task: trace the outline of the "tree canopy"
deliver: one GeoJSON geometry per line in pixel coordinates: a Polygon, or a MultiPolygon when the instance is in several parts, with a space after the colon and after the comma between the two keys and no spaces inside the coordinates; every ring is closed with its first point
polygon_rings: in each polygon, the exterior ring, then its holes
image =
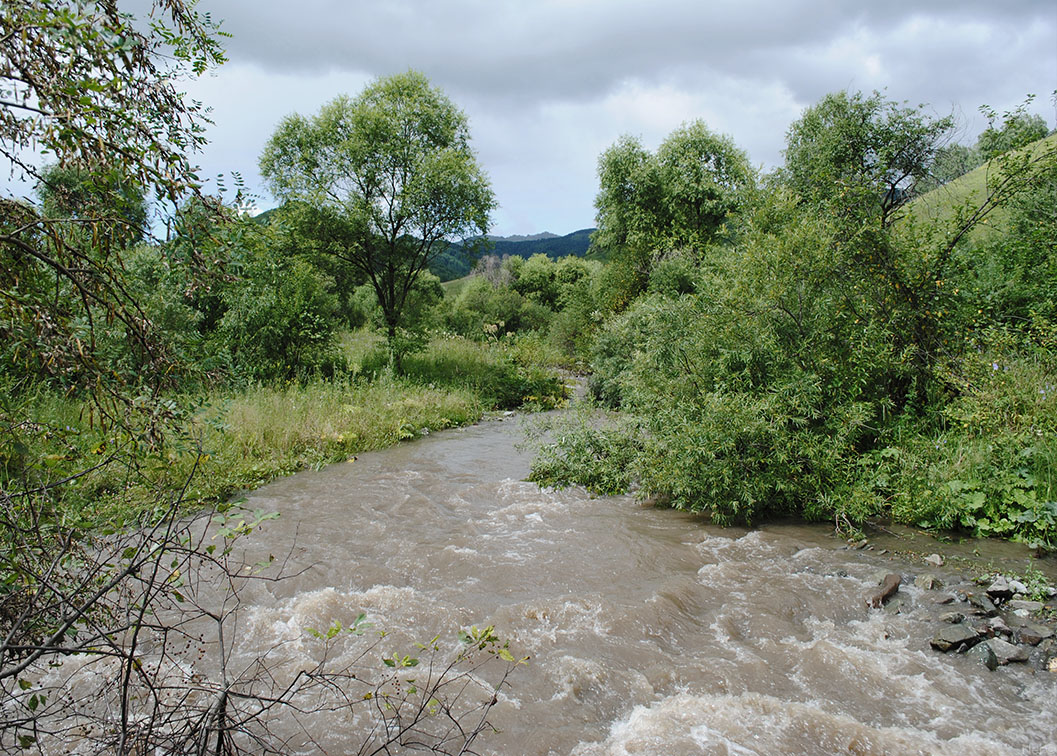
{"type": "Polygon", "coordinates": [[[420,272],[455,239],[486,232],[495,202],[490,185],[470,146],[467,116],[421,74],[411,71],[374,81],[358,97],[339,96],[311,117],[291,115],[280,123],[261,156],[260,167],[274,194],[283,201],[301,201],[298,224],[309,234],[326,243],[328,251],[350,262],[373,288],[384,316],[391,346],[402,323],[402,313],[420,272]]]}
{"type": "Polygon", "coordinates": [[[854,224],[871,217],[878,226],[887,227],[894,219],[896,210],[907,201],[915,184],[927,175],[935,152],[955,125],[951,117],[934,118],[915,108],[887,100],[878,91],[869,96],[843,91],[829,94],[805,112],[788,130],[785,169],[787,182],[805,201],[841,209],[854,224]]]}
{"type": "Polygon", "coordinates": [[[599,190],[595,201],[598,229],[592,238],[592,246],[605,251],[612,263],[608,276],[611,303],[619,309],[644,289],[653,264],[664,255],[677,251],[699,260],[746,198],[745,191],[756,180],[746,155],[729,137],[715,134],[699,119],[672,132],[654,154],[645,149],[637,138],[625,135],[601,154],[598,162],[599,190]]]}
{"type": "Polygon", "coordinates": [[[595,203],[598,213],[598,231],[594,241],[597,245],[610,250],[625,248],[656,250],[689,248],[700,252],[711,242],[729,215],[740,204],[742,191],[754,178],[746,154],[728,137],[712,133],[705,123],[698,120],[673,131],[652,155],[636,138],[626,135],[600,155],[598,171],[600,187],[595,203]]]}

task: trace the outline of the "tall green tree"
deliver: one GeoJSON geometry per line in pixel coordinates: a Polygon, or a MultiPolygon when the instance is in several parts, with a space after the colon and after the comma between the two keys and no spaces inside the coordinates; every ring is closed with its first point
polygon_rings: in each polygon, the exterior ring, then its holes
{"type": "Polygon", "coordinates": [[[625,303],[644,289],[653,262],[663,254],[676,250],[686,250],[699,259],[708,245],[714,241],[728,219],[743,203],[745,190],[755,179],[747,157],[728,137],[713,133],[701,120],[683,126],[670,134],[655,153],[649,153],[635,137],[624,136],[602,154],[598,163],[599,190],[595,201],[598,229],[592,240],[593,245],[606,251],[616,264],[611,276],[615,288],[628,290],[617,297],[625,303]]]}
{"type": "Polygon", "coordinates": [[[413,71],[375,80],[358,97],[338,96],[313,117],[290,115],[280,123],[261,156],[260,167],[274,194],[282,200],[302,200],[304,228],[326,241],[329,251],[351,264],[373,288],[384,317],[390,346],[394,349],[408,299],[421,272],[456,239],[486,233],[495,203],[491,187],[471,148],[467,116],[421,74],[413,71]]]}
{"type": "Polygon", "coordinates": [[[829,94],[805,112],[789,129],[785,154],[785,172],[788,183],[805,201],[839,212],[851,227],[865,224],[886,230],[897,218],[897,212],[909,199],[916,183],[927,175],[935,153],[954,126],[952,117],[932,118],[921,110],[885,99],[879,91],[868,96],[843,91],[829,94]]]}

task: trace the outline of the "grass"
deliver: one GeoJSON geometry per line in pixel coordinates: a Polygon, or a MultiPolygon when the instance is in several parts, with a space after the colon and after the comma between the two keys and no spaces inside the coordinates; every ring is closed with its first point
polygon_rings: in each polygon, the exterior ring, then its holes
{"type": "Polygon", "coordinates": [[[471,274],[463,277],[444,282],[441,284],[444,294],[447,299],[455,299],[462,291],[473,277],[471,274]]]}
{"type": "Polygon", "coordinates": [[[190,480],[184,496],[188,509],[208,506],[287,474],[347,459],[360,452],[384,448],[435,430],[472,424],[487,410],[508,407],[552,408],[564,399],[564,385],[545,364],[548,354],[532,347],[532,342],[485,343],[450,337],[435,338],[425,351],[405,357],[406,376],[396,377],[384,363],[384,339],[369,330],[343,334],[340,345],[351,367],[345,378],[214,390],[203,396],[173,396],[168,403],[181,415],[180,429],[162,449],[146,450],[142,435],[99,425],[97,416],[82,402],[43,390],[23,400],[22,407],[1,407],[0,421],[20,416],[38,419],[16,432],[17,443],[0,449],[0,479],[6,488],[34,488],[113,458],[110,463],[52,491],[52,510],[89,527],[147,520],[190,480]]]}
{"type": "Polygon", "coordinates": [[[564,384],[549,367],[547,353],[533,348],[531,341],[515,339],[486,342],[480,342],[458,337],[442,337],[433,340],[425,351],[405,357],[404,368],[409,378],[419,383],[471,391],[491,408],[502,409],[516,408],[527,405],[534,408],[550,409],[564,401],[564,384]]]}
{"type": "MultiPolygon", "coordinates": [[[[989,180],[994,182],[998,169],[994,161],[990,161],[950,182],[914,199],[908,206],[908,213],[919,225],[940,224],[953,220],[960,208],[977,206],[986,198],[989,180]]],[[[1008,223],[1008,211],[1004,206],[991,211],[988,217],[971,231],[969,238],[978,242],[983,242],[1006,227],[1008,223]]],[[[1025,148],[1024,152],[1030,150],[1036,158],[1044,152],[1057,149],[1057,134],[1053,134],[1025,148]]]]}
{"type": "Polygon", "coordinates": [[[234,395],[217,397],[195,420],[195,432],[207,457],[202,463],[202,474],[194,484],[193,498],[203,504],[219,500],[240,489],[253,488],[281,475],[346,459],[359,452],[383,448],[418,437],[425,432],[473,423],[479,419],[484,408],[478,397],[468,390],[430,388],[405,379],[385,377],[370,383],[318,382],[280,387],[257,386],[234,395]]]}

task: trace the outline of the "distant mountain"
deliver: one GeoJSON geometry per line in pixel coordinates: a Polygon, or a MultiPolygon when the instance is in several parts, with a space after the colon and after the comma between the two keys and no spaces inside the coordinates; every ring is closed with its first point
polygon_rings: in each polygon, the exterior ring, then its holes
{"type": "MultiPolygon", "coordinates": [[[[502,237],[490,235],[473,241],[480,243],[469,245],[467,250],[460,244],[452,244],[448,250],[438,255],[428,268],[443,281],[459,278],[469,274],[478,258],[486,254],[518,256],[526,259],[535,254],[544,254],[553,259],[573,255],[582,257],[587,253],[594,228],[579,230],[563,236],[547,232],[529,235],[517,235],[502,237]]],[[[263,211],[252,219],[259,224],[266,225],[271,222],[277,209],[263,211]]]]}
{"type": "Polygon", "coordinates": [[[543,232],[538,234],[528,235],[515,235],[504,237],[489,234],[486,238],[494,242],[515,242],[534,241],[548,239],[561,238],[557,235],[550,232],[543,232]]]}
{"type": "Polygon", "coordinates": [[[468,274],[478,258],[488,253],[499,256],[518,256],[526,259],[535,254],[544,254],[553,259],[557,259],[571,255],[582,257],[586,254],[590,245],[590,237],[595,228],[579,230],[564,236],[559,236],[548,232],[527,236],[499,237],[488,237],[472,251],[466,250],[460,245],[453,245],[430,264],[430,270],[444,281],[462,277],[468,274]]]}

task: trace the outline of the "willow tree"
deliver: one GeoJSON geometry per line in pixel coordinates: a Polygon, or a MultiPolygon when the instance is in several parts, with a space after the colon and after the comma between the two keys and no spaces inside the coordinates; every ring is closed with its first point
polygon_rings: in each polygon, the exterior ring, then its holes
{"type": "Polygon", "coordinates": [[[495,203],[490,185],[470,146],[467,116],[421,73],[411,71],[374,81],[356,97],[340,96],[327,104],[314,116],[291,115],[281,121],[259,160],[261,169],[275,197],[298,207],[301,232],[317,237],[323,249],[350,263],[373,288],[384,317],[390,348],[399,356],[396,344],[406,306],[418,279],[429,263],[455,240],[486,233],[495,203]]]}
{"type": "Polygon", "coordinates": [[[616,264],[610,271],[623,270],[620,279],[614,280],[615,288],[626,290],[616,298],[624,303],[644,289],[651,266],[662,255],[678,250],[700,260],[707,248],[719,238],[727,222],[744,203],[746,190],[753,185],[755,177],[747,156],[729,137],[712,132],[703,121],[697,120],[673,131],[654,154],[645,149],[637,138],[625,135],[601,155],[598,162],[599,190],[595,201],[598,229],[592,238],[592,245],[608,252],[616,264]]]}

